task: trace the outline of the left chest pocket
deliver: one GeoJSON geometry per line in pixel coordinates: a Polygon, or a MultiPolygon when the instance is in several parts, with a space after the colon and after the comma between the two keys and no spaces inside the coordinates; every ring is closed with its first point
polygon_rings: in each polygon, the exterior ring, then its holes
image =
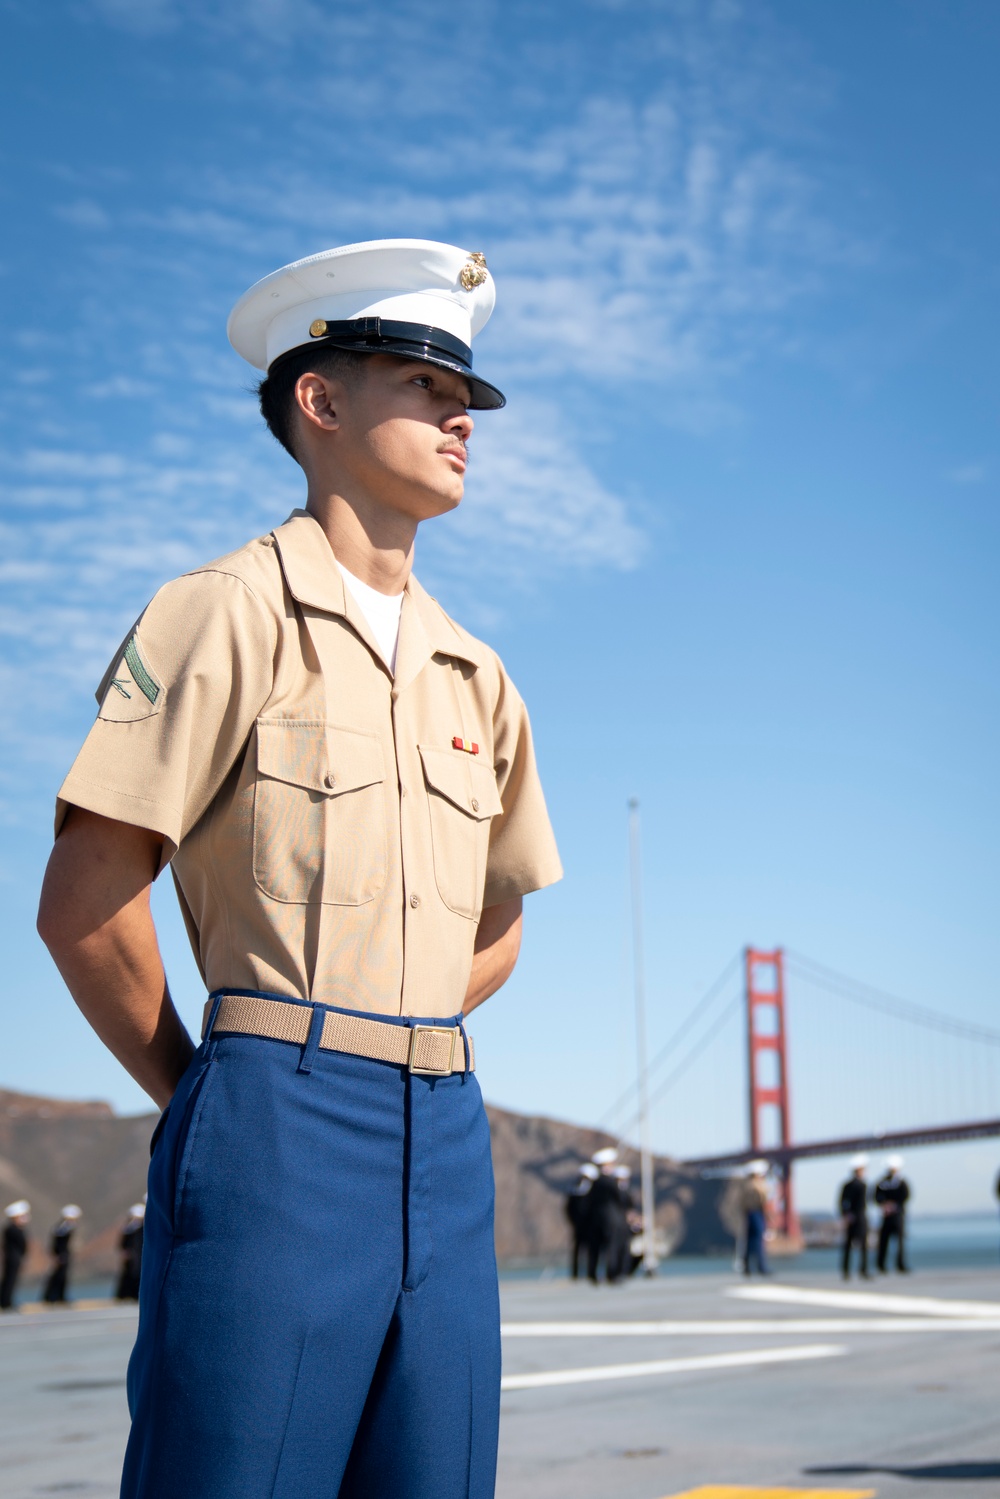
{"type": "Polygon", "coordinates": [[[376,735],[328,724],[278,719],[257,721],[257,774],[254,797],[253,862],[255,883],[272,899],[289,904],[329,904],[356,906],[370,902],[384,886],[387,866],[383,755],[376,735]]]}
{"type": "Polygon", "coordinates": [[[491,819],[503,811],[493,767],[457,749],[419,746],[427,793],[436,884],[442,901],[451,911],[473,920],[479,920],[486,874],[491,819]]]}

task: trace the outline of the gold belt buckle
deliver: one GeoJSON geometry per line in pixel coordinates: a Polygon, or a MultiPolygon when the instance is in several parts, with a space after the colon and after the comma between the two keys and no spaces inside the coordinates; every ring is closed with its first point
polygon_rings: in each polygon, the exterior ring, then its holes
{"type": "Polygon", "coordinates": [[[452,1071],[458,1027],[439,1027],[427,1025],[417,1025],[412,1027],[408,1063],[408,1069],[411,1074],[426,1076],[449,1076],[452,1071]],[[450,1037],[447,1065],[442,1068],[434,1067],[419,1067],[415,1065],[417,1039],[420,1034],[445,1035],[450,1037]]]}

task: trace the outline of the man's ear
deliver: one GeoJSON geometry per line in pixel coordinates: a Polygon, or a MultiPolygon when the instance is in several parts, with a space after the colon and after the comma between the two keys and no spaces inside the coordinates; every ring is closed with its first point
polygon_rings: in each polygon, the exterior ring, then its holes
{"type": "Polygon", "coordinates": [[[337,430],[340,426],[339,407],[344,392],[341,382],[312,372],[301,375],[294,388],[294,398],[305,422],[314,427],[329,431],[337,430]]]}

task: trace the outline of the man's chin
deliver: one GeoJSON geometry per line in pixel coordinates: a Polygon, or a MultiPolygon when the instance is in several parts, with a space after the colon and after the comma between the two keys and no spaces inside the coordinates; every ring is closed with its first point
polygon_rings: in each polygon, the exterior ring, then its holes
{"type": "Polygon", "coordinates": [[[464,486],[460,482],[455,490],[448,493],[436,491],[425,494],[421,508],[420,520],[425,520],[449,513],[458,508],[462,501],[464,493],[464,486]]]}

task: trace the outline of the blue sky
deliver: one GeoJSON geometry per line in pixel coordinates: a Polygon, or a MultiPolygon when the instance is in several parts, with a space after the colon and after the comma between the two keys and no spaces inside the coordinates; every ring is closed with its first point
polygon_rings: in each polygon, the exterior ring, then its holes
{"type": "MultiPolygon", "coordinates": [[[[485,250],[498,283],[498,311],[477,344],[477,366],[510,394],[507,411],[478,420],[466,505],[421,537],[417,572],[451,611],[497,646],[528,701],[567,879],[529,902],[524,955],[513,981],[476,1019],[483,1085],[495,1102],[584,1121],[600,1117],[632,1076],[625,800],[642,801],[650,1032],[655,1050],[743,943],[785,945],[902,997],[988,1025],[997,1019],[997,312],[1000,233],[994,67],[1000,18],[981,3],[894,0],[818,5],[646,0],[465,4],[453,14],[406,0],[346,8],[300,0],[66,0],[46,8],[5,0],[3,176],[0,623],[6,712],[0,732],[0,870],[7,1012],[0,1084],[144,1106],[142,1096],[88,1034],[32,930],[55,790],[94,713],[92,693],[111,651],[159,583],[279,522],[302,495],[298,472],[259,426],[245,368],[223,335],[227,310],[249,283],[281,263],[332,244],[391,235],[434,237],[485,250]]],[[[843,1007],[799,976],[790,983],[794,1113],[802,1134],[957,1116],[971,1101],[1000,1113],[995,1049],[935,1043],[843,1007]]],[[[653,1118],[662,1149],[709,1150],[742,1138],[744,1117],[738,1010],[653,1118]]],[[[922,1206],[987,1206],[997,1145],[912,1154],[922,1206]]],[[[181,1008],[193,1025],[201,996],[167,881],[155,893],[168,969],[181,1008]]],[[[803,1199],[826,1206],[840,1163],[802,1172],[803,1199]]]]}

